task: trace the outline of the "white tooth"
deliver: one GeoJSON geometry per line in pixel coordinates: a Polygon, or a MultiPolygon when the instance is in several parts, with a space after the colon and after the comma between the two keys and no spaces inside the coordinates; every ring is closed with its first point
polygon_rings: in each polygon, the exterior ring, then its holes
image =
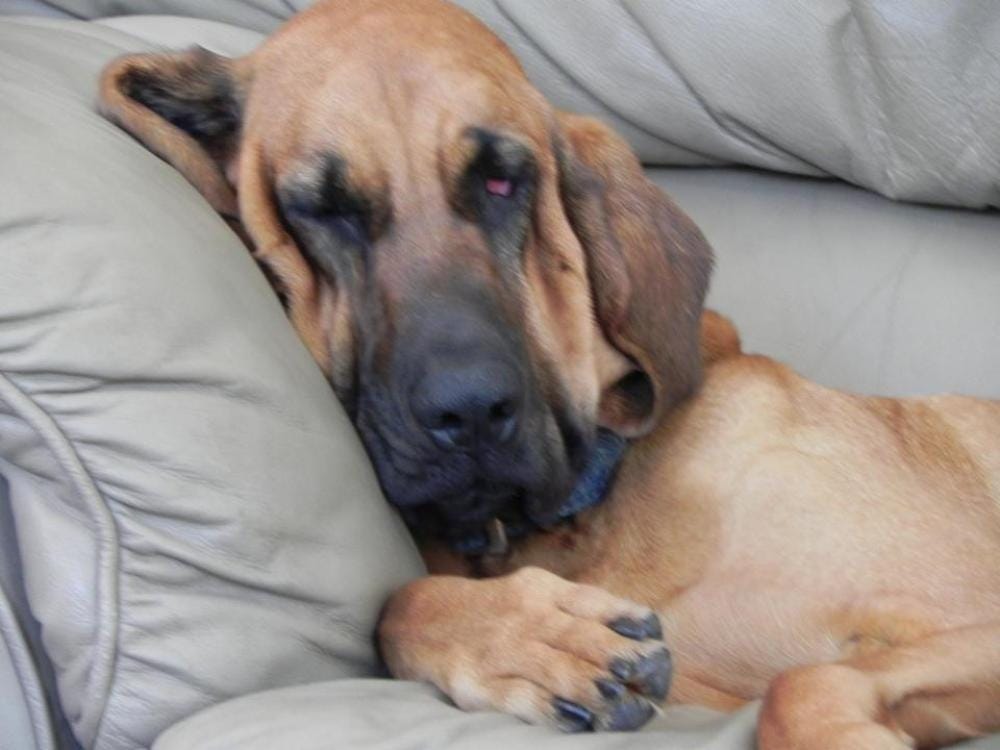
{"type": "Polygon", "coordinates": [[[509,541],[504,523],[498,518],[492,518],[486,525],[486,531],[489,543],[486,554],[492,556],[501,556],[506,554],[509,549],[509,541]]]}

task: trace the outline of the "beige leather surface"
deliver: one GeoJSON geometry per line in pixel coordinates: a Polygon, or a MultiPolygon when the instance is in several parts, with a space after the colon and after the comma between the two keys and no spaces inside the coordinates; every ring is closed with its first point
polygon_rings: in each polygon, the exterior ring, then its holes
{"type": "Polygon", "coordinates": [[[718,255],[707,304],[732,317],[740,330],[746,350],[775,357],[820,383],[862,393],[907,396],[948,391],[1000,399],[1000,214],[953,210],[894,202],[842,183],[782,176],[746,170],[696,169],[655,169],[650,174],[699,224],[718,255]]]}

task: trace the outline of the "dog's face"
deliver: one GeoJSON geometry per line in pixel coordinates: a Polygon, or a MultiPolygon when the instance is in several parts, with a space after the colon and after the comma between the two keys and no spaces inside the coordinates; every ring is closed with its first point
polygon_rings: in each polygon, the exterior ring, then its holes
{"type": "Polygon", "coordinates": [[[102,91],[105,111],[183,171],[221,213],[238,217],[242,230],[282,297],[297,329],[354,419],[389,500],[443,535],[464,535],[495,517],[525,515],[540,526],[551,523],[590,454],[598,424],[632,436],[647,431],[664,410],[699,382],[698,323],[711,254],[694,226],[647,181],[625,145],[597,122],[556,113],[527,81],[514,57],[494,36],[467,14],[436,0],[388,3],[341,0],[305,11],[246,59],[230,61],[200,50],[176,55],[128,57],[108,67],[102,91]]]}

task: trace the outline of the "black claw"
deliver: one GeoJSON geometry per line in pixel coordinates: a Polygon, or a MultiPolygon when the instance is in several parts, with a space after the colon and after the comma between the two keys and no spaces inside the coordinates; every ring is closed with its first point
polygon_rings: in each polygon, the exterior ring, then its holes
{"type": "Polygon", "coordinates": [[[559,716],[560,727],[563,731],[572,732],[580,732],[592,729],[594,721],[594,715],[590,710],[576,703],[558,697],[553,699],[553,704],[559,716]]]}
{"type": "Polygon", "coordinates": [[[620,617],[608,623],[608,627],[620,635],[635,640],[642,640],[649,639],[662,640],[663,636],[662,626],[657,613],[651,613],[640,620],[628,617],[620,617]]]}
{"type": "Polygon", "coordinates": [[[615,657],[609,665],[609,672],[621,682],[626,682],[630,681],[635,673],[635,663],[622,657],[615,657]]]}
{"type": "Polygon", "coordinates": [[[608,623],[608,627],[620,635],[627,638],[635,640],[644,640],[646,637],[646,627],[645,623],[632,618],[624,617],[620,617],[608,623]]]}
{"type": "Polygon", "coordinates": [[[643,621],[647,638],[658,640],[663,640],[663,634],[662,625],[659,617],[655,612],[651,612],[643,621]]]}
{"type": "Polygon", "coordinates": [[[631,731],[639,728],[651,719],[655,712],[654,707],[647,701],[637,696],[630,696],[630,698],[616,705],[602,722],[601,728],[610,731],[631,731]]]}
{"type": "Polygon", "coordinates": [[[621,700],[625,694],[627,689],[622,683],[610,679],[600,678],[594,681],[598,689],[603,698],[609,701],[615,702],[621,700]]]}
{"type": "Polygon", "coordinates": [[[643,694],[659,702],[665,699],[669,690],[672,674],[672,662],[669,652],[664,648],[642,657],[637,664],[634,672],[633,681],[643,694]]]}

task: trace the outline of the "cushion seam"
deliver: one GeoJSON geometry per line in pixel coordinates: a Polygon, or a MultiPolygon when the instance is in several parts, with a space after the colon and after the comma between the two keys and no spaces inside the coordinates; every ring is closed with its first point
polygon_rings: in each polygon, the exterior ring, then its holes
{"type": "Polygon", "coordinates": [[[93,705],[92,699],[86,702],[80,718],[80,728],[90,735],[88,745],[97,741],[105,715],[105,710],[110,697],[118,651],[119,615],[118,610],[120,583],[118,576],[120,549],[117,526],[106,501],[70,440],[54,418],[30,396],[15,385],[4,372],[0,372],[0,396],[35,433],[52,455],[70,486],[75,490],[83,505],[90,510],[97,537],[97,571],[95,657],[88,683],[87,693],[100,696],[100,709],[88,709],[87,704],[93,705]]]}

